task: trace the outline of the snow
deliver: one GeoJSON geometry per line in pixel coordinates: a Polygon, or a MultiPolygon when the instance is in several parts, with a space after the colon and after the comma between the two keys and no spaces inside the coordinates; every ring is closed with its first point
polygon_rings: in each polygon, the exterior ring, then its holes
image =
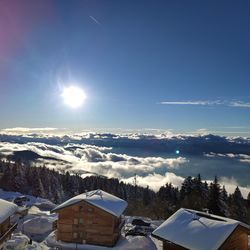
{"type": "MultiPolygon", "coordinates": [[[[12,234],[12,238],[7,242],[9,247],[4,249],[27,250],[46,250],[59,248],[60,249],[76,249],[76,244],[72,243],[67,243],[59,241],[56,241],[54,232],[52,228],[53,222],[57,219],[58,215],[56,213],[52,214],[50,212],[51,208],[55,205],[48,200],[26,195],[30,200],[25,204],[30,207],[27,215],[23,217],[17,216],[18,226],[14,234],[12,234]],[[31,245],[27,243],[30,238],[33,240],[31,245]]],[[[106,250],[110,249],[115,250],[153,250],[162,249],[162,242],[154,238],[153,239],[149,233],[147,237],[141,236],[125,236],[123,231],[122,235],[115,246],[112,248],[100,246],[84,244],[77,244],[77,249],[82,250],[106,250]]],[[[84,200],[109,212],[116,215],[121,214],[128,204],[120,199],[103,191],[98,190],[87,193],[87,198],[85,193],[84,200]]],[[[150,223],[155,229],[162,221],[153,221],[149,218],[141,217],[135,216],[137,217],[126,216],[125,218],[126,224],[130,224],[133,219],[138,218],[150,223]]],[[[17,192],[8,192],[0,189],[0,197],[11,201],[18,197],[24,195],[17,192]]],[[[79,199],[77,197],[77,201],[73,198],[66,206],[73,204],[76,202],[82,201],[82,194],[79,199]]]]}
{"type": "Polygon", "coordinates": [[[49,247],[57,247],[60,249],[69,250],[73,249],[72,250],[77,248],[79,250],[106,250],[110,249],[115,250],[157,250],[156,246],[153,241],[150,237],[138,236],[135,237],[131,236],[126,237],[122,236],[121,236],[119,240],[115,246],[111,248],[110,247],[98,246],[94,245],[84,244],[66,243],[61,241],[56,241],[55,237],[55,233],[53,231],[48,237],[45,241],[45,244],[49,247]]]}
{"type": "Polygon", "coordinates": [[[47,250],[49,249],[46,245],[39,243],[33,241],[32,244],[28,244],[30,243],[30,239],[25,235],[21,233],[14,233],[13,235],[12,233],[11,239],[6,242],[3,247],[3,250],[41,250],[47,250]]]}
{"type": "Polygon", "coordinates": [[[214,250],[218,249],[221,245],[228,237],[238,225],[240,225],[249,229],[250,229],[250,226],[235,220],[222,217],[214,215],[208,214],[193,210],[187,209],[180,209],[174,214],[169,218],[152,233],[153,235],[169,241],[189,249],[196,250],[200,249],[207,250],[214,250]]]}
{"type": "Polygon", "coordinates": [[[57,217],[56,213],[51,215],[49,211],[43,211],[38,208],[39,207],[33,206],[29,209],[28,215],[23,218],[20,222],[18,228],[18,229],[31,238],[36,241],[40,242],[44,240],[52,231],[53,223],[57,218],[57,217]]]}
{"type": "Polygon", "coordinates": [[[23,232],[26,232],[24,233],[32,235],[37,234],[42,234],[46,233],[50,231],[52,231],[52,227],[53,221],[50,221],[49,218],[45,217],[36,217],[25,221],[23,224],[23,232]]]}
{"type": "Polygon", "coordinates": [[[55,212],[59,210],[78,203],[82,201],[84,201],[102,209],[111,214],[117,217],[119,217],[127,207],[127,202],[119,198],[104,191],[97,189],[99,190],[96,190],[81,194],[70,199],[61,204],[52,210],[51,212],[55,212]]]}
{"type": "MultiPolygon", "coordinates": [[[[35,205],[40,208],[46,210],[50,210],[54,208],[55,206],[55,204],[50,201],[49,200],[38,197],[36,197],[29,195],[25,195],[29,200],[30,201],[27,201],[25,205],[31,207],[29,206],[35,205]]],[[[25,196],[18,192],[5,191],[1,189],[0,190],[0,198],[9,201],[14,201],[15,198],[22,196],[25,196]]]]}
{"type": "Polygon", "coordinates": [[[17,250],[21,250],[26,249],[26,245],[27,246],[29,242],[29,238],[27,236],[20,233],[15,233],[17,234],[13,234],[10,240],[7,241],[4,246],[4,250],[13,249],[17,250]]]}
{"type": "Polygon", "coordinates": [[[18,207],[18,206],[13,203],[7,201],[2,199],[0,199],[0,223],[4,222],[7,218],[11,216],[17,211],[18,207]]]}

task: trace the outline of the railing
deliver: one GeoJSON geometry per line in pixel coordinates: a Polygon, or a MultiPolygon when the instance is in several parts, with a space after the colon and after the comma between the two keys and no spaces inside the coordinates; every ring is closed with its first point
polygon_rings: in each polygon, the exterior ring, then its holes
{"type": "Polygon", "coordinates": [[[10,227],[0,238],[0,244],[2,244],[6,239],[17,227],[18,223],[16,223],[10,227]]]}

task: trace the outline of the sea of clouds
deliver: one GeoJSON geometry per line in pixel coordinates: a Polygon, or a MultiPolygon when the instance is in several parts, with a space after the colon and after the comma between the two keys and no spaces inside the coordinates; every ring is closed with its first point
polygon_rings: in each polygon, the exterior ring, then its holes
{"type": "Polygon", "coordinates": [[[29,162],[34,165],[39,166],[44,165],[49,168],[79,174],[83,177],[94,174],[118,178],[122,181],[132,183],[136,173],[139,185],[145,186],[149,185],[153,189],[157,191],[159,187],[169,182],[176,186],[180,187],[185,177],[190,176],[196,176],[199,172],[206,181],[211,181],[217,174],[222,185],[225,185],[229,193],[233,192],[236,186],[240,186],[242,194],[246,197],[250,190],[250,138],[231,138],[212,135],[176,135],[162,134],[158,135],[144,134],[128,134],[94,133],[93,132],[73,134],[56,134],[56,129],[48,128],[44,130],[28,129],[24,129],[17,131],[13,129],[0,131],[0,157],[12,160],[21,158],[23,162],[29,162]]]}

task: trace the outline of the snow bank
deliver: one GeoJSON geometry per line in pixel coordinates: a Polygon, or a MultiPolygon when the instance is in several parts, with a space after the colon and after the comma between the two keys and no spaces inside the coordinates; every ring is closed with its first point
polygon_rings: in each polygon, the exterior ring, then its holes
{"type": "Polygon", "coordinates": [[[23,232],[30,235],[41,234],[47,233],[48,232],[52,230],[52,227],[53,221],[49,220],[51,219],[47,217],[37,217],[24,221],[23,226],[23,232]]]}
{"type": "MultiPolygon", "coordinates": [[[[135,237],[131,236],[125,237],[121,236],[119,240],[116,245],[112,248],[100,246],[85,244],[77,244],[77,249],[80,250],[106,250],[110,249],[115,250],[157,250],[156,246],[150,237],[137,236],[135,237]]],[[[67,243],[59,241],[56,241],[55,237],[55,233],[54,232],[49,235],[45,241],[45,244],[49,247],[58,247],[65,250],[71,250],[76,249],[76,244],[72,243],[67,243]]]]}
{"type": "MultiPolygon", "coordinates": [[[[30,207],[30,206],[35,205],[41,209],[44,210],[49,210],[53,209],[56,205],[50,201],[49,200],[38,197],[35,197],[30,195],[26,195],[25,196],[30,200],[26,202],[26,205],[30,207]]],[[[8,201],[12,201],[16,198],[24,195],[25,194],[18,193],[20,192],[15,192],[5,191],[1,189],[0,190],[0,198],[8,201]]]]}
{"type": "Polygon", "coordinates": [[[3,249],[6,250],[13,249],[17,250],[21,250],[26,249],[26,246],[28,246],[29,240],[29,238],[27,236],[20,233],[15,233],[17,234],[13,234],[10,240],[7,241],[4,245],[3,249]]]}
{"type": "Polygon", "coordinates": [[[38,208],[36,206],[32,206],[29,211],[28,215],[23,218],[20,222],[18,226],[18,230],[22,231],[23,233],[27,235],[34,240],[40,242],[44,240],[52,231],[53,223],[57,218],[57,215],[53,214],[52,216],[49,212],[50,211],[42,211],[38,208]]]}
{"type": "Polygon", "coordinates": [[[14,235],[13,233],[11,239],[7,241],[4,245],[3,250],[25,250],[49,250],[49,249],[46,245],[39,243],[33,241],[32,244],[29,244],[30,240],[27,236],[21,233],[15,233],[14,235]]]}

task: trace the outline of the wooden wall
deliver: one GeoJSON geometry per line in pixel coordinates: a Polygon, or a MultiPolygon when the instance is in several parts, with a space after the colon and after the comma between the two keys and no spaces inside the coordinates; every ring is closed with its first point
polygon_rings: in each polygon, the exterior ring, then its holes
{"type": "Polygon", "coordinates": [[[186,250],[186,248],[184,248],[178,245],[176,245],[173,243],[167,241],[163,241],[163,250],[186,250]]]}
{"type": "Polygon", "coordinates": [[[113,246],[116,242],[120,235],[119,224],[119,219],[103,210],[85,202],[85,200],[75,205],[62,209],[58,211],[59,215],[57,225],[57,240],[61,240],[66,242],[83,243],[101,245],[109,246],[113,246]]]}
{"type": "Polygon", "coordinates": [[[248,234],[250,234],[250,229],[248,233],[247,230],[240,226],[239,225],[227,239],[219,249],[220,250],[248,250],[248,234]]]}

